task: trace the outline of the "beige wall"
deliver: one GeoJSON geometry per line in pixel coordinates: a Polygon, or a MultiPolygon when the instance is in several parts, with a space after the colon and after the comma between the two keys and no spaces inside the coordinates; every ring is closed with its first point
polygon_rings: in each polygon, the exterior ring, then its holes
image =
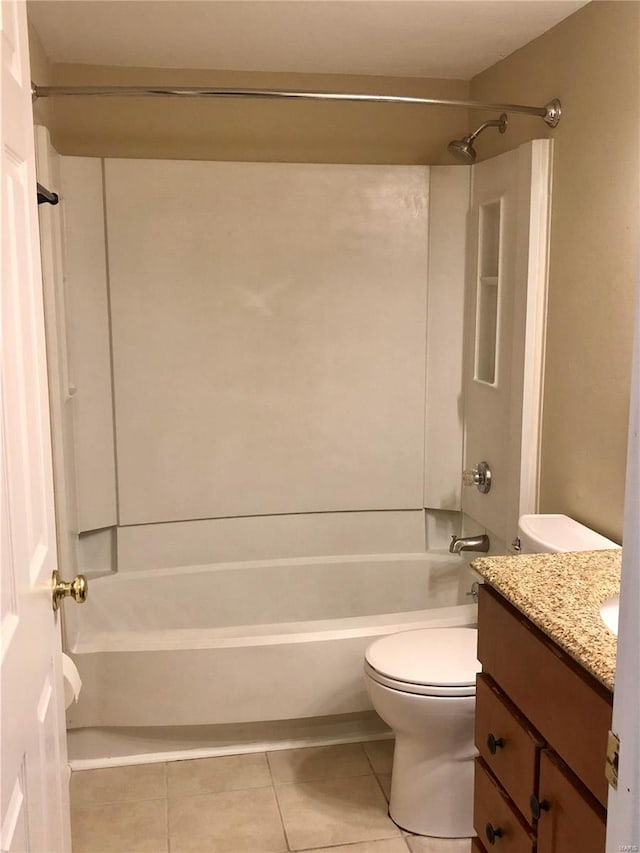
{"type": "MultiPolygon", "coordinates": [[[[92,156],[249,161],[405,164],[448,164],[452,161],[445,148],[452,137],[467,131],[467,110],[384,104],[351,104],[227,99],[223,100],[126,98],[98,99],[75,97],[55,100],[53,142],[60,153],[92,156]]],[[[202,85],[352,91],[467,99],[470,83],[463,81],[240,72],[200,71],[177,69],[143,69],[59,64],[52,66],[55,84],[202,85]]]]}
{"type": "Polygon", "coordinates": [[[639,59],[640,5],[636,2],[593,2],[472,81],[472,98],[542,104],[556,95],[562,99],[565,113],[557,129],[550,132],[542,122],[512,116],[507,134],[485,133],[478,144],[479,156],[489,157],[535,136],[552,135],[555,140],[549,308],[544,406],[541,510],[566,513],[619,541],[622,535],[625,465],[630,379],[633,302],[638,274],[639,194],[639,59]]]}

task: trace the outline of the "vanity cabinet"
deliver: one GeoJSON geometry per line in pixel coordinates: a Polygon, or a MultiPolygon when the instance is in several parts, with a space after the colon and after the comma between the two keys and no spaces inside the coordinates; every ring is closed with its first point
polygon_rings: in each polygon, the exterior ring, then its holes
{"type": "Polygon", "coordinates": [[[612,694],[495,590],[485,584],[480,588],[479,603],[478,657],[483,669],[477,679],[475,741],[479,753],[475,770],[474,825],[478,837],[474,842],[477,853],[593,853],[604,853],[608,785],[604,774],[607,738],[612,716],[612,694]]]}

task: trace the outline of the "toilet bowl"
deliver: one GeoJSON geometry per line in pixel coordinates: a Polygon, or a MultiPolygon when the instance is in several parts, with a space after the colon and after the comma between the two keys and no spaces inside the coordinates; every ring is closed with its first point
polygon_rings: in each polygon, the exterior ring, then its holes
{"type": "Polygon", "coordinates": [[[474,834],[472,825],[474,736],[475,678],[480,666],[476,658],[477,633],[475,628],[429,628],[404,632],[379,639],[369,646],[365,655],[365,680],[373,706],[382,719],[394,730],[396,738],[392,774],[389,814],[398,826],[413,833],[438,837],[468,837],[474,834]]]}

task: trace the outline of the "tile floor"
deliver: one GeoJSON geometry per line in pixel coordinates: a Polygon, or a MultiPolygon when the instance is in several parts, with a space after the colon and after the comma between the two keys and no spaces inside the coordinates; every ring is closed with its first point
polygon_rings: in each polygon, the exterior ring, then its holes
{"type": "Polygon", "coordinates": [[[393,748],[392,740],[334,746],[319,747],[75,772],[71,784],[73,853],[281,853],[306,850],[327,853],[470,853],[469,839],[440,840],[403,834],[388,817],[387,804],[393,748]]]}

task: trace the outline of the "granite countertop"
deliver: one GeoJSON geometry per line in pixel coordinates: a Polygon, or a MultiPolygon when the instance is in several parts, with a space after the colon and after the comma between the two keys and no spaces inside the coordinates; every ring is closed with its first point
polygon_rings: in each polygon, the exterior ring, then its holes
{"type": "Polygon", "coordinates": [[[606,627],[599,614],[600,605],[605,599],[619,592],[622,550],[614,550],[476,558],[471,565],[489,584],[610,690],[614,689],[617,638],[606,627]]]}

